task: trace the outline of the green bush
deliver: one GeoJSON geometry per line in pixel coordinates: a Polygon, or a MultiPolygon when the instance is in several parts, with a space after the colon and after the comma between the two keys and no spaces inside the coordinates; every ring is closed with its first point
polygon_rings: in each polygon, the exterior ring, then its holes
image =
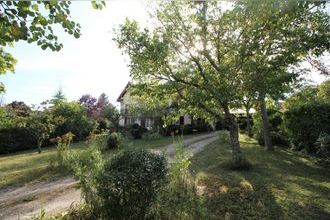
{"type": "Polygon", "coordinates": [[[60,136],[69,132],[72,132],[75,136],[75,140],[84,140],[94,130],[96,126],[96,121],[90,120],[87,116],[86,110],[82,106],[75,102],[63,102],[56,104],[51,110],[51,114],[55,117],[63,119],[58,125],[55,130],[53,137],[60,136]]]}
{"type": "Polygon", "coordinates": [[[101,200],[101,211],[103,219],[144,219],[152,203],[156,197],[157,193],[166,183],[167,166],[166,159],[162,156],[141,150],[136,150],[134,151],[125,151],[118,154],[106,162],[100,174],[97,179],[97,184],[96,188],[97,194],[101,200]]]}
{"type": "Polygon", "coordinates": [[[204,122],[200,124],[196,124],[194,129],[198,130],[196,131],[199,132],[207,132],[212,130],[211,126],[207,123],[204,123],[204,122]]]}
{"type": "Polygon", "coordinates": [[[175,163],[171,164],[169,175],[169,182],[166,186],[165,189],[158,194],[157,199],[153,204],[151,209],[150,216],[151,219],[205,219],[205,208],[203,198],[198,196],[193,176],[191,175],[189,170],[190,160],[185,156],[185,152],[182,147],[176,147],[175,163]]]}
{"type": "Polygon", "coordinates": [[[97,183],[97,178],[100,174],[102,170],[104,165],[104,161],[101,152],[98,147],[92,144],[90,147],[85,150],[77,151],[71,151],[65,159],[65,164],[68,169],[73,172],[75,178],[79,180],[79,185],[81,189],[81,193],[84,200],[86,204],[88,210],[91,210],[92,215],[99,216],[99,210],[101,206],[101,201],[97,194],[96,189],[97,183]]]}
{"type": "Polygon", "coordinates": [[[31,129],[27,128],[6,128],[4,129],[0,129],[0,154],[10,153],[25,150],[31,149],[35,149],[37,148],[37,144],[35,139],[31,134],[31,129]]]}
{"type": "Polygon", "coordinates": [[[182,133],[182,129],[180,125],[172,124],[166,127],[164,132],[163,132],[166,136],[175,135],[181,135],[182,133]]]}
{"type": "Polygon", "coordinates": [[[185,124],[187,125],[184,125],[182,129],[182,133],[186,135],[192,134],[197,131],[194,125],[190,124],[185,124]]]}
{"type": "Polygon", "coordinates": [[[145,131],[145,129],[140,126],[140,125],[136,123],[132,125],[130,129],[130,132],[134,139],[141,139],[143,134],[145,131]]]}
{"type": "Polygon", "coordinates": [[[107,149],[115,149],[119,147],[123,140],[123,138],[121,134],[122,133],[114,132],[110,134],[107,140],[107,149]]]}
{"type": "Polygon", "coordinates": [[[108,128],[107,121],[103,119],[104,120],[99,120],[97,123],[97,130],[101,132],[107,129],[108,128]]]}
{"type": "Polygon", "coordinates": [[[323,103],[313,102],[311,103],[301,104],[301,105],[294,107],[285,112],[284,117],[285,126],[289,135],[291,142],[296,150],[305,150],[310,153],[316,153],[315,143],[320,136],[320,135],[325,133],[330,134],[330,103],[323,103]]]}

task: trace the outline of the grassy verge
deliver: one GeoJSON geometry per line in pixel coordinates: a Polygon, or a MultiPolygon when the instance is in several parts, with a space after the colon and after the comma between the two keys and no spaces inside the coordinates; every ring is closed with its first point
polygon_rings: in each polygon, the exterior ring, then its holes
{"type": "MultiPolygon", "coordinates": [[[[56,147],[48,147],[43,149],[42,153],[38,154],[37,150],[31,150],[12,154],[0,156],[0,188],[1,188],[13,185],[18,186],[22,185],[36,181],[47,180],[54,178],[54,179],[60,176],[64,176],[69,174],[65,170],[52,167],[50,161],[56,158],[56,147]]],[[[87,146],[83,143],[76,143],[72,145],[73,150],[78,150],[87,146]]]]}
{"type": "Polygon", "coordinates": [[[228,218],[233,219],[330,219],[330,172],[325,168],[317,166],[313,160],[303,155],[297,154],[287,149],[278,148],[273,152],[269,153],[264,151],[253,139],[250,139],[246,136],[242,136],[240,140],[243,152],[247,159],[253,164],[253,168],[248,171],[233,171],[228,169],[226,165],[231,155],[229,145],[219,140],[207,146],[204,150],[193,157],[190,169],[194,176],[196,177],[197,189],[200,194],[205,195],[205,199],[210,219],[228,218]]]}

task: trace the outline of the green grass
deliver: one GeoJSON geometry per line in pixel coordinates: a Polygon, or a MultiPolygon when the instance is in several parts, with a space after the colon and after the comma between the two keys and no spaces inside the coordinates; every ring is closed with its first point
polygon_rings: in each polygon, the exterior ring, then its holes
{"type": "MultiPolygon", "coordinates": [[[[62,168],[55,167],[50,165],[51,163],[50,161],[56,158],[56,147],[48,147],[43,149],[42,153],[38,155],[37,150],[33,150],[25,151],[17,153],[5,155],[0,156],[0,188],[11,186],[18,186],[43,180],[48,180],[55,179],[59,177],[69,175],[67,171],[62,168]]],[[[138,139],[140,140],[126,139],[124,141],[124,147],[146,149],[159,147],[164,146],[173,142],[173,137],[161,137],[160,139],[152,140],[138,139]]],[[[84,142],[72,144],[72,150],[78,150],[88,147],[84,142]]]]}
{"type": "Polygon", "coordinates": [[[170,137],[162,137],[158,139],[136,139],[126,138],[124,141],[123,145],[124,147],[140,149],[148,149],[162,147],[169,144],[174,143],[172,142],[176,140],[177,139],[172,137],[168,136],[170,137]]]}
{"type": "MultiPolygon", "coordinates": [[[[55,168],[51,166],[51,160],[54,160],[56,157],[56,148],[52,146],[43,149],[41,154],[38,154],[37,150],[33,150],[25,151],[7,155],[0,156],[0,188],[1,188],[13,185],[18,186],[37,181],[45,180],[54,179],[60,176],[64,176],[69,174],[64,170],[55,168]]],[[[77,150],[81,149],[87,145],[83,143],[75,143],[71,146],[73,150],[77,150]]]]}
{"type": "Polygon", "coordinates": [[[231,154],[229,145],[220,140],[209,145],[202,151],[194,156],[190,168],[191,172],[196,178],[196,182],[199,193],[205,196],[205,200],[209,214],[211,219],[227,218],[234,219],[330,219],[330,173],[328,169],[320,167],[310,158],[306,156],[292,152],[288,149],[276,148],[275,152],[266,152],[252,139],[242,135],[240,140],[243,152],[245,156],[253,165],[252,169],[248,171],[235,171],[228,169],[228,162],[231,158],[231,154]]]}

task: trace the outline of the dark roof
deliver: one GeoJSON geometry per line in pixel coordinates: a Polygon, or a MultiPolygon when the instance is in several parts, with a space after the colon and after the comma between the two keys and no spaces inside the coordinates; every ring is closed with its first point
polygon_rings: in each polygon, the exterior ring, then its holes
{"type": "Polygon", "coordinates": [[[121,102],[123,97],[126,93],[131,84],[132,83],[128,82],[121,93],[120,94],[118,98],[117,97],[117,102],[121,102]]]}

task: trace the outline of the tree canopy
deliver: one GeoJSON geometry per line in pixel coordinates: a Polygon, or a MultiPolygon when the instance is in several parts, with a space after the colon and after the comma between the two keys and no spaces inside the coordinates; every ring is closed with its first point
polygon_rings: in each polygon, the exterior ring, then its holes
{"type": "Polygon", "coordinates": [[[154,18],[156,26],[152,29],[141,29],[136,21],[126,20],[124,24],[120,26],[116,40],[119,46],[130,58],[131,75],[135,84],[134,88],[141,94],[146,94],[158,100],[166,99],[175,101],[190,114],[201,114],[205,117],[211,117],[215,118],[225,114],[227,125],[230,129],[234,161],[240,161],[240,147],[238,141],[238,134],[237,125],[229,110],[238,107],[245,96],[280,96],[292,79],[296,76],[294,72],[289,72],[289,66],[297,63],[310,53],[318,55],[330,47],[328,41],[329,17],[319,9],[323,4],[313,2],[309,3],[293,1],[280,1],[276,0],[262,1],[258,0],[250,1],[241,0],[235,3],[233,9],[228,9],[220,2],[195,2],[179,1],[158,3],[154,18]]]}
{"type": "MultiPolygon", "coordinates": [[[[54,28],[56,24],[60,25],[64,31],[78,39],[81,34],[81,27],[78,22],[73,21],[70,15],[70,1],[63,1],[51,0],[49,1],[1,1],[0,4],[0,75],[10,72],[14,72],[16,61],[12,55],[4,50],[4,47],[9,46],[13,46],[13,43],[19,41],[25,41],[29,43],[35,42],[44,50],[48,48],[54,51],[58,51],[64,46],[60,42],[56,33],[54,33],[54,28]]],[[[93,8],[97,9],[101,9],[105,6],[105,2],[101,1],[93,1],[92,4],[93,8]]],[[[0,92],[4,92],[4,86],[1,82],[0,87],[0,92]]]]}

